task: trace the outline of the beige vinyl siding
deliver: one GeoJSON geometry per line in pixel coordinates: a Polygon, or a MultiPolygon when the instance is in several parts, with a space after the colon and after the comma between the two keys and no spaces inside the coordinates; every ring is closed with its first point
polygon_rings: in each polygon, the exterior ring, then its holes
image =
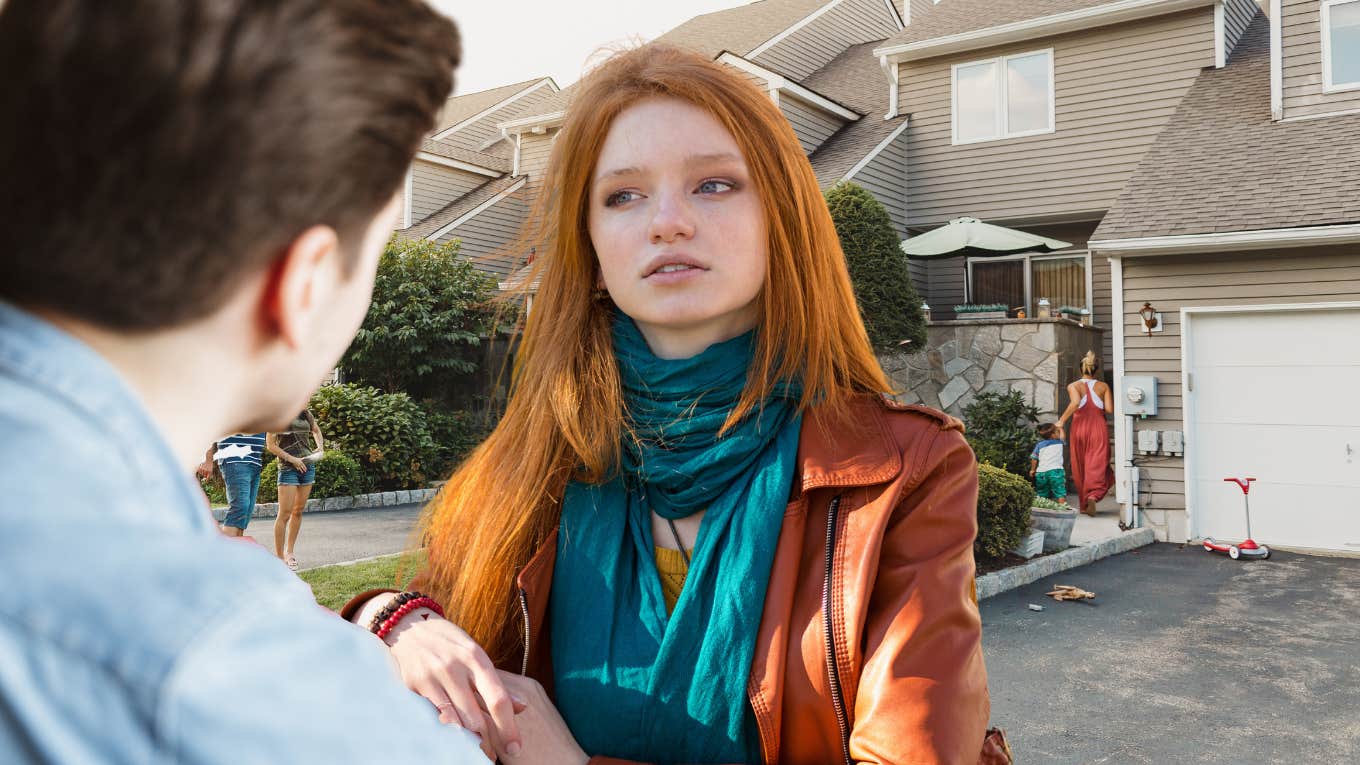
{"type": "Polygon", "coordinates": [[[836,6],[794,32],[753,59],[757,63],[796,81],[803,79],[820,69],[852,45],[881,40],[897,32],[897,27],[884,0],[842,0],[836,6]]]}
{"type": "Polygon", "coordinates": [[[1229,58],[1242,34],[1250,23],[1259,8],[1253,0],[1224,0],[1225,37],[1226,49],[1229,58]]]}
{"type": "Polygon", "coordinates": [[[1043,220],[1105,213],[1202,68],[1215,64],[1213,10],[1208,7],[1173,15],[989,49],[901,64],[901,109],[910,116],[908,160],[909,191],[908,202],[912,226],[935,225],[964,214],[984,219],[1043,220]],[[951,65],[1048,48],[1054,50],[1055,133],[951,146],[951,65]]]}
{"type": "Polygon", "coordinates": [[[935,4],[930,0],[899,0],[899,7],[910,5],[909,14],[904,17],[908,24],[915,20],[920,20],[924,14],[928,13],[933,9],[935,4]]]}
{"type": "Polygon", "coordinates": [[[1284,118],[1288,118],[1360,109],[1360,90],[1324,93],[1321,9],[1320,0],[1282,0],[1281,29],[1284,118]]]}
{"type": "Polygon", "coordinates": [[[556,93],[550,87],[545,85],[530,93],[520,97],[503,107],[445,137],[449,141],[460,147],[472,150],[484,151],[493,140],[500,137],[499,124],[532,114],[536,106],[556,93]]]}
{"type": "MultiPolygon", "coordinates": [[[[1123,259],[1125,357],[1124,374],[1156,375],[1158,382],[1159,414],[1137,422],[1135,430],[1182,430],[1184,426],[1180,309],[1187,307],[1343,302],[1360,301],[1360,247],[1352,246],[1192,256],[1167,256],[1123,259]],[[1148,335],[1141,330],[1141,319],[1136,312],[1148,301],[1162,314],[1164,332],[1148,335]]],[[[1186,529],[1183,459],[1174,457],[1159,457],[1147,459],[1139,489],[1148,519],[1160,538],[1185,539],[1186,529]]]]}
{"type": "MultiPolygon", "coordinates": [[[[850,181],[863,187],[875,196],[886,208],[899,238],[907,238],[906,183],[906,136],[902,133],[891,142],[872,160],[851,177],[850,181]]],[[[914,284],[922,296],[926,295],[927,269],[923,261],[909,261],[908,265],[914,284]]]]}
{"type": "Polygon", "coordinates": [[[785,93],[779,93],[779,107],[792,125],[805,153],[810,155],[844,124],[839,117],[826,113],[819,108],[806,103],[785,93]]]}
{"type": "Polygon", "coordinates": [[[556,128],[542,134],[537,134],[526,132],[520,136],[520,150],[519,171],[520,175],[528,175],[528,188],[537,188],[541,183],[549,161],[554,139],[559,132],[556,128]]]}
{"type": "Polygon", "coordinates": [[[518,238],[527,215],[528,206],[522,191],[501,200],[440,237],[438,241],[447,242],[453,239],[461,239],[460,253],[464,256],[470,258],[479,269],[500,276],[508,275],[520,256],[511,249],[518,238]]]}
{"type": "Polygon", "coordinates": [[[459,170],[416,159],[412,166],[412,222],[416,223],[455,200],[461,197],[489,180],[486,176],[459,170]]]}

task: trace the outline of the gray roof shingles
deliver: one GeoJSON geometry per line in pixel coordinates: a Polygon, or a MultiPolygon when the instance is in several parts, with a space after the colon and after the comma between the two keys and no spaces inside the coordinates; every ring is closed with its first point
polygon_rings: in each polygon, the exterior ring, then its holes
{"type": "Polygon", "coordinates": [[[832,0],[759,0],[745,5],[694,17],[659,37],[659,41],[695,50],[709,57],[714,57],[725,50],[744,56],[768,40],[825,5],[832,0]]]}
{"type": "Polygon", "coordinates": [[[872,54],[872,49],[882,43],[878,41],[852,46],[822,68],[805,79],[801,84],[864,115],[859,120],[847,124],[815,151],[810,158],[822,187],[832,185],[900,126],[906,118],[902,115],[891,120],[882,119],[888,108],[889,85],[876,58],[872,54]]]}
{"type": "Polygon", "coordinates": [[[1269,22],[1259,13],[1239,43],[1227,68],[1203,70],[1091,238],[1106,240],[1356,223],[1360,220],[1360,113],[1288,122],[1273,122],[1270,117],[1269,22]]]}
{"type": "Polygon", "coordinates": [[[910,25],[880,45],[885,47],[918,42],[1036,19],[1067,12],[1111,4],[1113,0],[949,0],[938,4],[928,12],[919,16],[913,15],[910,25]]]}
{"type": "Polygon", "coordinates": [[[420,150],[446,158],[464,162],[501,173],[509,173],[512,169],[512,160],[506,157],[465,149],[454,145],[447,141],[428,139],[422,139],[420,150]]]}
{"type": "Polygon", "coordinates": [[[441,110],[433,133],[441,132],[485,110],[527,88],[541,81],[544,78],[535,78],[521,82],[467,94],[457,95],[448,99],[441,110]]]}

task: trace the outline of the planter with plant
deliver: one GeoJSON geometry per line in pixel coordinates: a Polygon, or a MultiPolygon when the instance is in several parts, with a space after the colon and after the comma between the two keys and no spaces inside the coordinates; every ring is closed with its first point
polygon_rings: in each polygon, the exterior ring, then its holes
{"type": "Polygon", "coordinates": [[[1063,551],[1069,547],[1072,533],[1078,511],[1064,503],[1043,497],[1036,496],[1031,505],[1031,528],[1044,531],[1043,552],[1047,553],[1063,551]]]}
{"type": "Polygon", "coordinates": [[[979,304],[966,304],[955,305],[954,311],[958,320],[973,320],[1006,319],[1009,308],[1006,304],[999,303],[979,304]]]}

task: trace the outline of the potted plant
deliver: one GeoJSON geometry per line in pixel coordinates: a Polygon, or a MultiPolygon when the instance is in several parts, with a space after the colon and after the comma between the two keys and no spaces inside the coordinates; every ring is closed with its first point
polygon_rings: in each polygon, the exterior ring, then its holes
{"type": "Polygon", "coordinates": [[[954,310],[958,320],[976,320],[1005,319],[1009,308],[1007,304],[1000,303],[978,304],[966,304],[957,305],[954,310]]]}
{"type": "Polygon", "coordinates": [[[1070,546],[1071,535],[1077,515],[1077,510],[1064,503],[1043,497],[1036,496],[1031,504],[1031,528],[1044,531],[1043,549],[1045,553],[1056,552],[1066,549],[1070,546]]]}

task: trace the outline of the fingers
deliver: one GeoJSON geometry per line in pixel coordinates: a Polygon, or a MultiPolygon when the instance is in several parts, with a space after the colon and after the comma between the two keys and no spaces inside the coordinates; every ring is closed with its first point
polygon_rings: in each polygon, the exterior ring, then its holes
{"type": "Polygon", "coordinates": [[[526,706],[523,698],[519,699],[517,710],[515,700],[488,659],[485,663],[479,662],[473,669],[475,683],[498,739],[509,754],[517,754],[521,748],[520,732],[514,718],[517,713],[523,711],[526,706]]]}

